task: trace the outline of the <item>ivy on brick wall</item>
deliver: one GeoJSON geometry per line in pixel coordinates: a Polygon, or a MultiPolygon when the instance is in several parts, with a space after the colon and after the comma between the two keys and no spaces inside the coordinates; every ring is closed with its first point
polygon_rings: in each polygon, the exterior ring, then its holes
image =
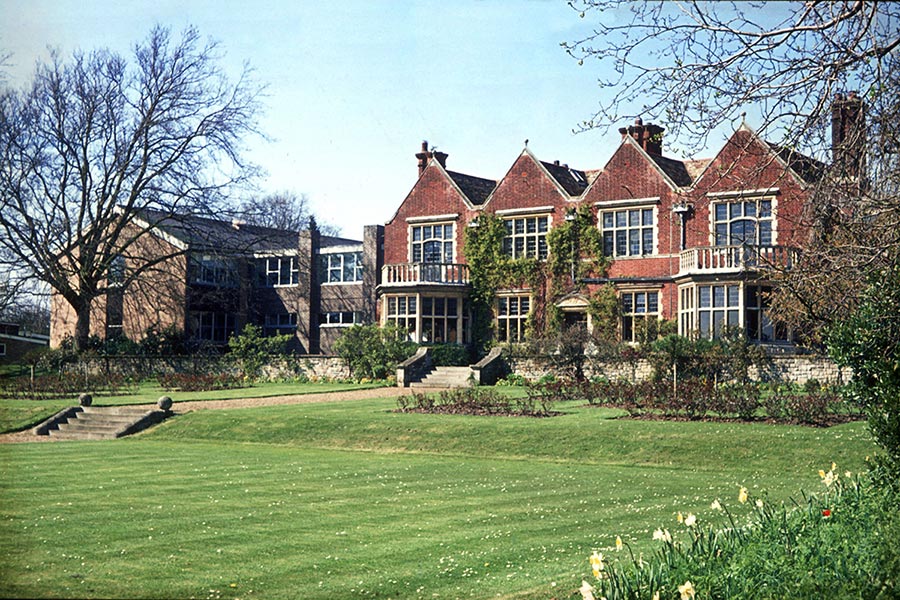
{"type": "Polygon", "coordinates": [[[602,251],[602,240],[591,206],[583,205],[568,211],[547,234],[548,260],[540,261],[535,258],[512,258],[503,252],[503,241],[507,234],[503,218],[486,212],[478,216],[477,227],[468,227],[465,234],[464,252],[469,269],[472,288],[473,318],[473,340],[477,349],[484,350],[492,338],[493,308],[497,290],[508,289],[530,289],[533,300],[527,326],[529,337],[539,337],[560,329],[564,316],[555,304],[562,298],[585,289],[582,279],[588,276],[601,276],[609,264],[602,251]]]}

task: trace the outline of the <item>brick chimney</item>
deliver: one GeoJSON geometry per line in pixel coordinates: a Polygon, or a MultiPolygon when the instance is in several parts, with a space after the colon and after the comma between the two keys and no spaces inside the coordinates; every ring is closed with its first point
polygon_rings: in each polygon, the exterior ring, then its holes
{"type": "Polygon", "coordinates": [[[638,117],[633,125],[625,128],[618,129],[624,140],[627,135],[633,137],[638,144],[648,153],[658,155],[662,155],[662,135],[665,128],[653,124],[643,125],[642,119],[638,117]]]}
{"type": "Polygon", "coordinates": [[[865,167],[866,144],[865,113],[863,102],[856,92],[850,92],[845,96],[841,93],[836,94],[832,107],[832,151],[833,167],[838,170],[840,176],[854,179],[858,178],[863,174],[865,167]]]}
{"type": "Polygon", "coordinates": [[[446,161],[448,154],[442,152],[432,151],[428,150],[428,142],[426,140],[422,142],[421,151],[415,155],[418,160],[418,165],[419,175],[421,176],[431,159],[434,158],[441,164],[441,166],[446,168],[446,161]]]}

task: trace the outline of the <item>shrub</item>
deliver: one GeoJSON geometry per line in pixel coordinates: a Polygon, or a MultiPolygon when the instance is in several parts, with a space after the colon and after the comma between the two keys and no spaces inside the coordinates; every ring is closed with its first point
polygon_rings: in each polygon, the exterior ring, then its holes
{"type": "Polygon", "coordinates": [[[162,388],[169,391],[208,391],[224,389],[233,389],[243,387],[244,383],[242,377],[238,375],[225,373],[205,374],[174,373],[158,375],[157,380],[162,388]]]}
{"type": "Polygon", "coordinates": [[[252,378],[259,378],[263,365],[267,362],[271,355],[282,354],[291,338],[289,335],[278,335],[267,337],[262,336],[262,329],[254,325],[245,325],[240,334],[230,338],[228,342],[231,357],[238,362],[246,375],[252,378]]]}
{"type": "Polygon", "coordinates": [[[118,374],[69,373],[38,376],[33,379],[29,377],[20,377],[4,381],[1,389],[4,397],[21,399],[40,400],[74,397],[81,393],[112,395],[135,393],[137,385],[134,381],[118,374]]]}
{"type": "Polygon", "coordinates": [[[471,354],[469,349],[465,346],[457,344],[437,344],[430,347],[432,361],[435,366],[465,366],[470,364],[471,354]]]}
{"type": "Polygon", "coordinates": [[[345,360],[353,376],[357,378],[383,379],[394,374],[397,365],[415,353],[416,344],[407,340],[405,330],[390,323],[382,327],[371,323],[371,325],[355,325],[347,329],[335,344],[335,351],[338,356],[345,360]]]}
{"type": "Polygon", "coordinates": [[[411,411],[446,414],[490,415],[505,416],[548,416],[552,414],[552,402],[546,399],[539,400],[530,395],[525,398],[511,398],[490,388],[476,387],[478,388],[458,388],[442,391],[437,395],[421,393],[414,393],[409,396],[401,396],[397,402],[399,412],[411,411]]]}

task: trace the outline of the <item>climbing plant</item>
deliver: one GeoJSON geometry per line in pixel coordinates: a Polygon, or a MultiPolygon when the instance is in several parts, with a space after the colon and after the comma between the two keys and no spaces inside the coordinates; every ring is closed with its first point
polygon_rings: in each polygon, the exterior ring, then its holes
{"type": "Polygon", "coordinates": [[[590,206],[583,205],[566,213],[567,217],[547,233],[548,255],[547,261],[540,261],[535,258],[512,258],[503,252],[503,241],[508,232],[502,217],[483,212],[478,218],[476,227],[466,228],[464,251],[469,268],[472,287],[473,319],[473,340],[477,349],[484,350],[491,337],[493,303],[498,289],[529,288],[540,301],[534,302],[527,323],[528,336],[541,336],[560,329],[564,318],[556,303],[563,296],[584,289],[583,277],[602,274],[608,265],[602,251],[602,239],[590,206]]]}

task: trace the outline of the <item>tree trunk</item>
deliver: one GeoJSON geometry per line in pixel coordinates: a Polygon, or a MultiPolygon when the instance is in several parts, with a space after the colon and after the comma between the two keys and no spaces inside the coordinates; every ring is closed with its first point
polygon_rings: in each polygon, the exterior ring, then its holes
{"type": "Polygon", "coordinates": [[[76,351],[80,352],[87,349],[90,335],[91,302],[84,302],[74,307],[76,312],[76,322],[74,336],[74,346],[76,351]]]}

